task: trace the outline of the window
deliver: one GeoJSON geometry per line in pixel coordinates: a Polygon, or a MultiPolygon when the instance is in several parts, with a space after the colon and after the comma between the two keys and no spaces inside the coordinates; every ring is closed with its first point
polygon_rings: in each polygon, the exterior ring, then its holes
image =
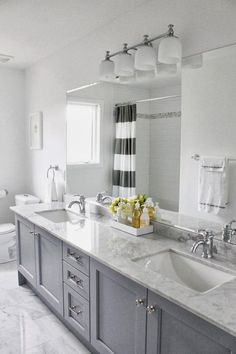
{"type": "Polygon", "coordinates": [[[96,164],[100,163],[100,127],[101,107],[101,103],[89,102],[85,102],[75,101],[73,102],[68,102],[67,107],[67,164],[71,165],[86,164],[96,164]]]}

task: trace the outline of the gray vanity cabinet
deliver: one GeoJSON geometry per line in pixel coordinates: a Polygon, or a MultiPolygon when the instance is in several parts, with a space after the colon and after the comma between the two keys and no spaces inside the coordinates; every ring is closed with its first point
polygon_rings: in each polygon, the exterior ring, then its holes
{"type": "Polygon", "coordinates": [[[145,354],[146,332],[146,310],[145,310],[147,295],[147,289],[126,278],[101,264],[91,259],[90,268],[91,319],[91,343],[96,350],[101,354],[145,354]],[[137,306],[135,300],[143,301],[143,305],[137,306]]]}
{"type": "Polygon", "coordinates": [[[35,251],[35,244],[34,229],[34,225],[22,218],[18,217],[16,219],[16,232],[17,238],[16,236],[17,248],[17,258],[18,268],[19,272],[23,275],[25,279],[31,283],[32,285],[36,286],[36,274],[35,251]]]}
{"type": "Polygon", "coordinates": [[[63,316],[63,289],[62,284],[63,280],[62,257],[62,241],[53,236],[45,231],[35,226],[36,252],[36,260],[37,282],[36,286],[38,291],[50,304],[52,306],[63,316]]]}
{"type": "Polygon", "coordinates": [[[174,304],[169,302],[148,290],[148,307],[152,306],[147,317],[147,354],[236,354],[236,339],[224,332],[174,304]]]}
{"type": "Polygon", "coordinates": [[[17,236],[17,256],[19,280],[19,284],[23,284],[27,280],[54,310],[64,318],[64,322],[79,336],[87,341],[88,346],[92,345],[92,349],[100,354],[236,354],[236,338],[169,301],[96,261],[77,249],[68,245],[44,230],[17,216],[16,220],[17,236]]]}

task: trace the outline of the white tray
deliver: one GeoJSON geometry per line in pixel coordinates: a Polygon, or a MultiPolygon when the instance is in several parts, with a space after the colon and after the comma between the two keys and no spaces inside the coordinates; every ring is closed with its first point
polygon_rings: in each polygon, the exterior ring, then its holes
{"type": "Polygon", "coordinates": [[[140,236],[146,234],[153,233],[153,225],[150,225],[145,227],[139,228],[135,228],[131,226],[114,221],[112,221],[111,225],[112,227],[120,230],[131,234],[136,236],[140,236]]]}

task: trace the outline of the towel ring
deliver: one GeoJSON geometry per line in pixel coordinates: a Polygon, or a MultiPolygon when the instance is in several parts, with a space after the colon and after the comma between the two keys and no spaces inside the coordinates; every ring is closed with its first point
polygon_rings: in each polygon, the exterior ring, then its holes
{"type": "Polygon", "coordinates": [[[51,170],[53,174],[53,181],[55,177],[55,170],[56,172],[59,168],[59,166],[57,165],[53,166],[51,164],[47,171],[47,180],[49,178],[49,174],[51,170]]]}
{"type": "Polygon", "coordinates": [[[191,158],[197,161],[201,160],[200,159],[200,155],[199,154],[195,154],[191,156],[191,158]]]}

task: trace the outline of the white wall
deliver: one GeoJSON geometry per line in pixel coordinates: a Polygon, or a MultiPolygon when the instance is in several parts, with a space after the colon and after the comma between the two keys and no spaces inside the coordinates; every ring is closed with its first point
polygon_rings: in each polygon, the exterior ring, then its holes
{"type": "Polygon", "coordinates": [[[8,69],[0,66],[0,189],[6,189],[9,191],[9,195],[4,199],[0,199],[0,223],[4,223],[13,221],[13,213],[9,211],[9,206],[14,204],[14,195],[18,193],[22,193],[29,192],[25,183],[26,174],[25,157],[26,149],[25,142],[26,138],[25,133],[25,122],[24,118],[25,112],[25,79],[24,72],[20,70],[8,69]]]}
{"type": "Polygon", "coordinates": [[[197,211],[198,175],[199,167],[199,163],[192,159],[190,155],[197,154],[204,156],[217,156],[236,157],[236,144],[235,140],[236,124],[236,46],[220,49],[203,56],[203,68],[194,70],[183,70],[182,77],[182,97],[181,156],[180,211],[183,213],[215,221],[224,222],[236,217],[236,163],[230,163],[230,182],[229,205],[228,209],[217,216],[197,211]]]}

